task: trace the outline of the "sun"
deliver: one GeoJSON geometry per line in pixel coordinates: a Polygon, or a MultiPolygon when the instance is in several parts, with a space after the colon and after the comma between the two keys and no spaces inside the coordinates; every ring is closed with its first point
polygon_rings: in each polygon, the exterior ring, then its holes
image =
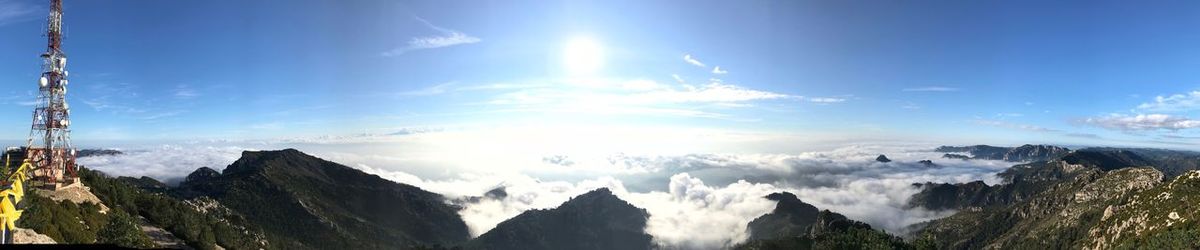
{"type": "Polygon", "coordinates": [[[602,46],[593,39],[586,37],[575,37],[566,42],[563,48],[563,65],[568,72],[573,75],[587,75],[595,73],[604,65],[604,54],[602,46]]]}

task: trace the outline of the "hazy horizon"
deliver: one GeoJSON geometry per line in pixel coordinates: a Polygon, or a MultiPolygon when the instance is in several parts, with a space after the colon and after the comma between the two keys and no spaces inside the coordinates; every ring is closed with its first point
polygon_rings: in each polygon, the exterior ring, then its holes
{"type": "MultiPolygon", "coordinates": [[[[1196,150],[1200,144],[1200,58],[1195,51],[1200,35],[1186,31],[1200,24],[1200,2],[1148,2],[1131,9],[1117,2],[833,1],[285,1],[67,1],[64,8],[64,51],[69,57],[72,142],[79,148],[115,148],[125,154],[81,157],[78,164],[114,175],[149,176],[172,184],[201,166],[221,170],[246,151],[292,148],[372,174],[455,198],[477,196],[495,187],[507,187],[510,197],[467,204],[459,212],[474,237],[523,211],[555,207],[570,198],[601,186],[651,214],[646,230],[661,245],[702,249],[728,247],[745,239],[747,222],[770,211],[776,204],[763,196],[785,190],[822,209],[829,209],[894,234],[903,234],[913,224],[953,215],[953,210],[926,211],[906,204],[921,189],[912,183],[1002,182],[996,174],[1018,162],[946,159],[932,149],[941,145],[1060,145],[1075,149],[1092,146],[1135,147],[1196,150]],[[874,159],[881,153],[895,161],[885,164],[874,159]]],[[[0,144],[23,147],[31,122],[47,8],[43,0],[0,0],[0,102],[0,144]]]]}

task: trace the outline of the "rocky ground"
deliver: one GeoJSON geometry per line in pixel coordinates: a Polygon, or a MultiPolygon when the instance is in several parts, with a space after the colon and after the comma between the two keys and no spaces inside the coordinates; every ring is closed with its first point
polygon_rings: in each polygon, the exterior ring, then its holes
{"type": "Polygon", "coordinates": [[[106,213],[110,209],[100,201],[100,199],[91,192],[89,187],[85,186],[82,182],[78,182],[54,191],[43,190],[37,189],[36,191],[40,195],[47,197],[55,201],[69,200],[78,204],[86,202],[97,204],[101,207],[100,209],[101,213],[106,213]]]}
{"type": "Polygon", "coordinates": [[[38,233],[30,229],[16,228],[13,235],[13,242],[17,244],[54,244],[56,243],[53,239],[48,236],[38,233]]]}
{"type": "Polygon", "coordinates": [[[166,230],[151,224],[148,220],[143,217],[139,216],[139,228],[152,240],[154,244],[161,248],[180,249],[194,249],[189,246],[185,242],[166,230]]]}

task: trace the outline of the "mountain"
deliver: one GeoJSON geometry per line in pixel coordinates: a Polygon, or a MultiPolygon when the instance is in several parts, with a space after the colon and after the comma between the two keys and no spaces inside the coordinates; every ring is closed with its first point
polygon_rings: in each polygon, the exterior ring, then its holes
{"type": "Polygon", "coordinates": [[[553,209],[526,211],[515,217],[500,223],[495,228],[464,245],[468,249],[582,249],[652,249],[651,236],[644,232],[649,214],[643,209],[635,207],[613,195],[606,187],[577,196],[553,209]]]}
{"type": "Polygon", "coordinates": [[[759,217],[750,222],[748,227],[749,240],[768,239],[773,238],[807,234],[813,224],[817,222],[817,216],[820,211],[816,207],[801,201],[794,195],[786,192],[780,193],[773,193],[765,197],[770,200],[776,201],[777,205],[771,213],[759,217]]]}
{"type": "Polygon", "coordinates": [[[945,153],[947,154],[943,154],[942,158],[952,159],[967,160],[971,159],[971,157],[965,155],[950,153],[945,153]]]}
{"type": "Polygon", "coordinates": [[[1080,151],[1113,152],[1124,152],[1134,155],[1144,162],[1131,162],[1132,165],[1152,166],[1156,169],[1164,173],[1165,177],[1170,179],[1192,170],[1200,170],[1200,152],[1160,149],[1138,148],[1087,148],[1080,151]]]}
{"type": "Polygon", "coordinates": [[[335,249],[340,248],[405,248],[420,245],[456,244],[470,239],[467,228],[454,207],[448,204],[444,197],[409,185],[397,183],[339,164],[308,155],[294,149],[275,151],[247,151],[217,176],[212,169],[201,168],[188,176],[173,193],[181,198],[210,197],[231,210],[241,214],[254,224],[261,226],[275,247],[292,249],[299,248],[335,249]]]}
{"type": "Polygon", "coordinates": [[[1014,162],[1026,162],[1043,161],[1058,158],[1070,152],[1068,148],[1046,145],[1034,145],[1027,144],[1017,147],[998,147],[985,145],[963,146],[941,146],[935,149],[936,152],[949,153],[942,156],[945,158],[960,159],[969,158],[964,155],[950,153],[970,153],[971,159],[1000,160],[1014,162]]]}
{"type": "Polygon", "coordinates": [[[171,187],[168,185],[150,177],[144,176],[140,178],[136,178],[124,176],[116,177],[117,181],[123,182],[133,186],[139,189],[158,193],[168,191],[171,187]]]}
{"type": "Polygon", "coordinates": [[[1012,149],[1008,147],[998,147],[986,145],[975,145],[973,146],[941,146],[935,149],[935,152],[950,153],[968,153],[979,159],[1001,159],[1005,153],[1012,149]]]}
{"type": "Polygon", "coordinates": [[[1164,184],[1164,173],[1149,165],[1154,162],[1130,150],[1077,150],[1052,161],[1017,165],[999,175],[1005,179],[1005,184],[989,186],[980,182],[961,184],[920,184],[924,189],[910,200],[910,206],[920,206],[932,209],[962,209],[954,215],[927,223],[917,237],[932,243],[940,248],[969,249],[1107,248],[1136,246],[1154,249],[1182,249],[1199,247],[1200,227],[1197,223],[1196,205],[1200,198],[1200,172],[1188,172],[1164,184]]]}
{"type": "MultiPolygon", "coordinates": [[[[921,207],[933,210],[956,209],[978,209],[991,206],[1006,205],[1021,201],[1045,191],[1061,181],[1073,178],[1078,175],[1089,175],[1096,174],[1089,171],[1079,171],[1088,167],[1070,162],[1108,162],[1111,157],[1100,154],[1095,154],[1083,152],[1073,152],[1062,158],[1075,159],[1070,161],[1062,160],[1041,161],[1016,165],[998,174],[1004,180],[1003,184],[989,186],[981,181],[954,184],[946,183],[920,183],[914,185],[922,190],[909,199],[908,207],[921,207]]],[[[1102,171],[1102,168],[1096,168],[1095,171],[1102,171]]],[[[1106,164],[1120,164],[1110,162],[1106,164]]]]}
{"type": "Polygon", "coordinates": [[[878,162],[886,163],[892,161],[884,155],[880,154],[882,155],[877,156],[875,160],[878,162]]]}
{"type": "Polygon", "coordinates": [[[815,207],[800,200],[793,194],[787,192],[771,193],[764,198],[778,202],[772,212],[759,217],[748,223],[747,228],[750,235],[747,242],[737,245],[733,249],[911,249],[915,247],[906,243],[901,238],[873,229],[866,223],[851,220],[840,214],[826,210],[819,210],[815,207]]]}
{"type": "Polygon", "coordinates": [[[1152,166],[1154,163],[1131,151],[1123,150],[1081,150],[1077,152],[1063,156],[1061,160],[1070,164],[1077,164],[1094,166],[1106,171],[1109,170],[1138,166],[1152,166]]]}
{"type": "Polygon", "coordinates": [[[1097,224],[1087,232],[1091,241],[1083,242],[1084,246],[1096,249],[1107,248],[1121,248],[1142,247],[1150,249],[1200,249],[1200,188],[1200,171],[1189,171],[1164,184],[1135,194],[1126,203],[1106,206],[1097,224]]]}
{"type": "Polygon", "coordinates": [[[121,155],[125,153],[119,150],[111,149],[81,149],[77,152],[76,156],[81,158],[84,157],[100,156],[115,155],[121,155]]]}

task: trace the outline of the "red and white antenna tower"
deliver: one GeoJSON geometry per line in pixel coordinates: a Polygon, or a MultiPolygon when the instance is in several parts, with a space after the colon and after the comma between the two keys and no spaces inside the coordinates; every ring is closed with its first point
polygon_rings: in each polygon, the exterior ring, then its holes
{"type": "Polygon", "coordinates": [[[30,135],[27,144],[26,158],[34,166],[33,180],[42,182],[43,187],[56,189],[77,182],[75,159],[76,152],[70,141],[70,130],[69,107],[66,100],[67,84],[66,56],[62,50],[62,0],[51,0],[50,10],[47,26],[48,48],[41,56],[44,60],[42,73],[38,83],[39,93],[34,111],[30,135]]]}

